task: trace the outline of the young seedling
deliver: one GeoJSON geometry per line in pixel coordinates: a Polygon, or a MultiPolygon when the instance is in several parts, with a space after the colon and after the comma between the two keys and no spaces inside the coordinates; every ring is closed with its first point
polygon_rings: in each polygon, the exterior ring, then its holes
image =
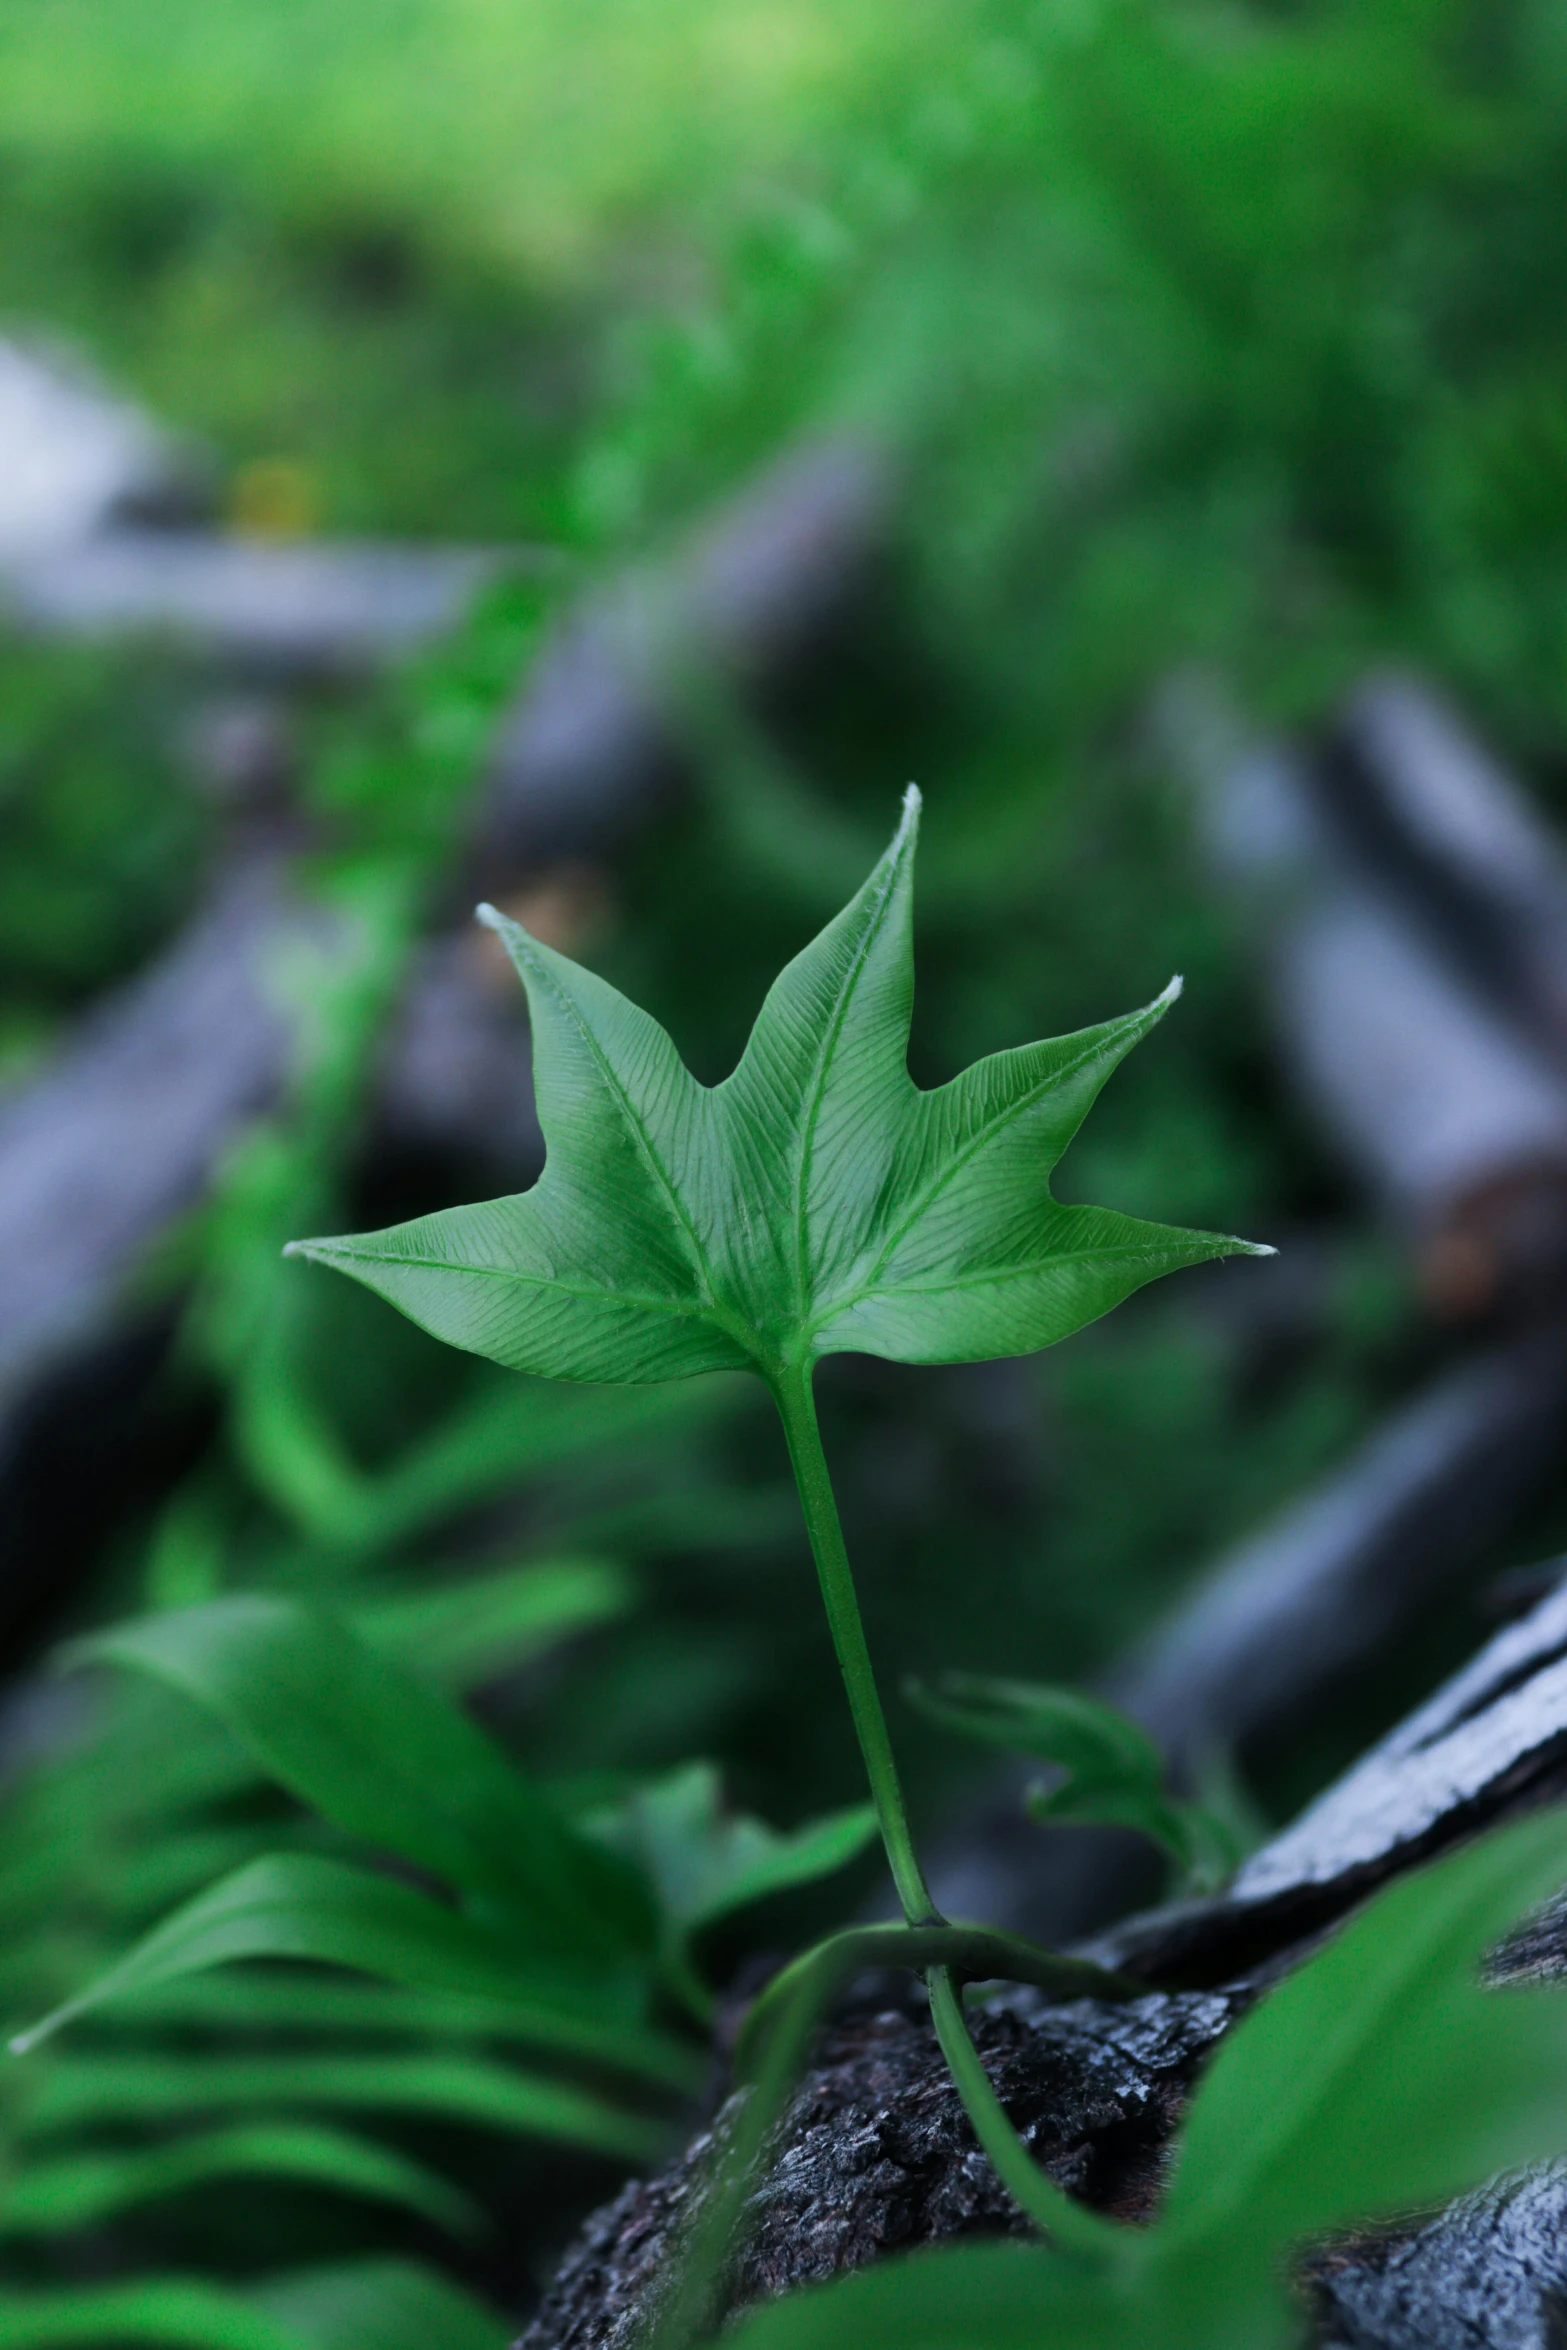
{"type": "MultiPolygon", "coordinates": [[[[982,2143],[1024,2208],[1066,2236],[1081,2215],[1044,2179],[1004,2118],[964,2025],[957,1976],[1032,1979],[1069,1992],[1108,1987],[1095,1969],[940,1916],[920,1866],[869,1654],[816,1415],[812,1373],[822,1356],[847,1350],[930,1364],[1024,1355],[1066,1337],[1160,1274],[1234,1253],[1272,1253],[1231,1237],[1171,1228],[1052,1198],[1049,1178],[1109,1074],[1175,1001],[1177,981],[1147,1008],[1075,1035],[997,1052],[933,1091],[916,1088],[906,1065],[913,990],[910,898],[920,797],[911,787],[895,839],[854,899],[773,983],[736,1071],[716,1088],[698,1083],[659,1024],[608,985],[488,907],[479,914],[505,942],[528,994],[546,1169],[528,1193],[431,1215],[377,1234],[293,1243],[293,1251],[358,1278],[443,1340],[526,1372],[587,1381],[656,1381],[742,1367],[764,1380],[780,1415],[904,1927],[870,1930],[796,1963],[823,1984],[865,1957],[903,1958],[926,1976],[937,2032],[982,2143]]],[[[792,1969],[774,2010],[801,2013],[792,1969]]]]}

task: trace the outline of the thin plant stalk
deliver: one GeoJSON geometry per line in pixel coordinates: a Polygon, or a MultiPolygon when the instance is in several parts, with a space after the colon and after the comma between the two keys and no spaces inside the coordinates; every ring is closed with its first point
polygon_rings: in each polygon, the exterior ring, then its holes
{"type": "MultiPolygon", "coordinates": [[[[865,1636],[857,1595],[815,1410],[809,1365],[779,1372],[773,1382],[834,1643],[863,1756],[892,1875],[909,1927],[946,1926],[927,1885],[913,1842],[907,1809],[865,1636]]],[[[925,1972],[933,2018],[945,2058],[977,2136],[1002,2181],[1026,2215],[1061,2241],[1085,2248],[1088,2228],[1073,2228],[1084,2217],[1040,2170],[1000,2105],[971,2038],[951,1967],[937,1964],[925,1972]]],[[[1098,2222],[1091,2225],[1096,2249],[1102,2251],[1098,2222]]]]}
{"type": "Polygon", "coordinates": [[[1114,2242],[1106,2222],[1074,2202],[1038,2165],[1001,2105],[975,2045],[951,1967],[928,1968],[925,1975],[934,2026],[945,2059],[980,2144],[1001,2181],[1023,2212],[1063,2251],[1102,2265],[1114,2242]]]}
{"type": "Polygon", "coordinates": [[[833,1641],[866,1768],[889,1865],[906,1920],[912,1925],[945,1923],[929,1891],[914,1846],[904,1796],[867,1645],[855,1587],[816,1416],[809,1366],[785,1368],[771,1383],[784,1428],[833,1641]]]}

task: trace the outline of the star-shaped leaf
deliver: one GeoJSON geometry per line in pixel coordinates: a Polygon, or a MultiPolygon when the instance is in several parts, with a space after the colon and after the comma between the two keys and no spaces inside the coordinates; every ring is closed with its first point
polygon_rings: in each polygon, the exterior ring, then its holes
{"type": "Polygon", "coordinates": [[[860,1351],[925,1364],[1025,1354],[1065,1337],[1161,1273],[1251,1248],[1249,1243],[1054,1200],[1048,1179],[1110,1072],[1169,1007],[1177,985],[1141,1011],[1075,1035],[999,1052],[933,1091],[915,1087],[906,1060],[912,1001],[911,889],[919,798],[911,789],[897,836],[855,898],[783,972],[767,995],[738,1068],[716,1088],[699,1084],[658,1022],[600,979],[488,908],[481,915],[504,939],[528,993],[546,1169],[528,1193],[430,1215],[377,1234],[295,1243],[295,1249],[362,1280],[440,1338],[520,1370],[587,1381],[650,1381],[746,1365],[772,1380],[834,1351],[860,1351]]]}

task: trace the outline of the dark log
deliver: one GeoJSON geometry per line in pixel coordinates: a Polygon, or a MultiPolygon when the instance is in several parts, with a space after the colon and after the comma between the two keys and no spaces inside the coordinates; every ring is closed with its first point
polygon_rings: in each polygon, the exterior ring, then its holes
{"type": "Polygon", "coordinates": [[[458,625],[479,590],[506,566],[539,559],[516,551],[302,541],[277,543],[226,535],[214,526],[211,468],[131,405],[55,354],[0,340],[0,587],[0,608],[14,625],[69,635],[148,634],[225,657],[292,671],[335,671],[390,657],[458,625]]]}
{"type": "Polygon", "coordinates": [[[1457,1319],[1555,1299],[1567,1278],[1567,1084],[1553,1058],[1475,983],[1440,930],[1439,907],[1420,905],[1361,851],[1305,754],[1251,740],[1222,699],[1190,682],[1166,696],[1160,724],[1166,751],[1188,780],[1209,861],[1257,930],[1286,1065],[1352,1170],[1405,1226],[1419,1254],[1432,1302],[1457,1319]]]}
{"type": "Polygon", "coordinates": [[[321,917],[292,895],[283,859],[261,856],[223,878],[201,917],[150,971],[96,1008],[55,1062],[0,1103],[0,1409],[72,1348],[103,1331],[124,1283],[153,1236],[201,1196],[215,1164],[247,1122],[272,1100],[287,1064],[291,1027],[275,985],[281,959],[292,950],[326,951],[331,943],[321,917]]]}
{"type": "Polygon", "coordinates": [[[1179,1766],[1210,1741],[1241,1750],[1299,1718],[1303,1709],[1444,1593],[1513,1521],[1555,1470],[1567,1421],[1567,1333],[1549,1329],[1499,1347],[1458,1366],[1392,1416],[1336,1473],[1221,1560],[1183,1601],[1177,1613],[1108,1677],[1105,1692],[1151,1730],[1179,1766]]]}
{"type": "MultiPolygon", "coordinates": [[[[1165,1623],[1104,1679],[1103,1692],[1154,1733],[1180,1776],[1210,1751],[1261,1753],[1445,1593],[1511,1525],[1554,1472],[1567,1419],[1567,1333],[1552,1329],[1514,1340],[1454,1369],[1397,1413],[1336,1472],[1214,1565],[1165,1623]]],[[[985,1803],[939,1848],[931,1877],[948,1914],[984,1917],[1050,1942],[1090,1931],[1149,1888],[1150,1853],[1141,1841],[1110,1830],[1041,1831],[1025,1817],[1021,1798],[1035,1772],[1020,1766],[1001,1777],[985,1803]]]]}
{"type": "Polygon", "coordinates": [[[884,536],[891,499],[890,466],[874,448],[862,442],[825,441],[793,451],[700,527],[672,557],[620,582],[569,617],[542,651],[497,742],[480,852],[493,867],[596,850],[672,788],[683,767],[678,680],[689,667],[720,677],[727,689],[755,694],[801,662],[863,587],[869,562],[884,536]]]}
{"type": "MultiPolygon", "coordinates": [[[[1024,2225],[975,2143],[928,2021],[886,2010],[827,2033],[780,2130],[780,2153],[750,2206],[747,2238],[728,2291],[735,2306],[858,2267],[887,2254],[958,2236],[1018,2234],[1024,2225]]],[[[1200,2063],[1236,2009],[1223,1995],[1157,1995],[1118,2009],[1081,2001],[1069,2009],[1032,2012],[1026,2000],[974,2019],[976,2039],[1007,2110],[1052,2178],[1096,2207],[1129,2219],[1147,2217],[1157,2194],[1163,2148],[1200,2063]]],[[[588,2222],[518,2350],[630,2350],[668,2284],[731,2116],[728,2109],[671,2171],[634,2184],[588,2222]]]]}
{"type": "Polygon", "coordinates": [[[1329,735],[1322,775],[1336,812],[1389,872],[1405,874],[1438,916],[1479,979],[1556,1054],[1567,1052],[1567,858],[1527,795],[1434,686],[1413,674],[1389,673],[1371,677],[1350,697],[1329,735]]]}
{"type": "Polygon", "coordinates": [[[397,655],[456,628],[483,588],[508,569],[540,561],[526,552],[306,540],[272,543],[188,529],[115,529],[11,564],[4,577],[4,607],[15,624],[60,634],[152,636],[252,665],[293,673],[350,671],[397,655]]]}
{"type": "MultiPolygon", "coordinates": [[[[1160,2156],[1203,2057],[1257,1991],[1390,1875],[1520,1808],[1567,1792],[1567,1583],[1484,1652],[1248,1864],[1227,1896],[1133,1921],[1091,1951],[1160,1985],[1128,2006],[1050,2005],[1037,1994],[1012,1993],[982,2013],[979,2042],[1006,2108],[1057,2181],[1099,2208],[1142,2219],[1157,2201],[1160,2156]]],[[[843,2025],[825,2038],[781,2128],[729,2286],[731,2307],[929,2241],[1007,2232],[1016,2226],[965,2125],[927,2022],[896,2011],[843,2025]]],[[[1552,2297],[1567,2268],[1567,2188],[1548,2172],[1466,2199],[1436,2220],[1390,2228],[1312,2256],[1306,2267],[1322,2342],[1350,2350],[1501,2350],[1551,2342],[1552,2297]]],[[[666,2290],[734,2107],[665,2175],[633,2185],[586,2226],[519,2350],[626,2350],[666,2290]]],[[[1567,1898],[1505,1945],[1495,1973],[1567,1976],[1567,1898]]]]}

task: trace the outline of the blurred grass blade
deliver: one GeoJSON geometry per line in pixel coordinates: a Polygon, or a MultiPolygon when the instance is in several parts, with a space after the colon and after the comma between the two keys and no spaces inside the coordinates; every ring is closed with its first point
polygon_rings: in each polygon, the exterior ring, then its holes
{"type": "Polygon", "coordinates": [[[654,2120],[570,2083],[525,2072],[507,2062],[464,2053],[283,2054],[205,2057],[199,2064],[184,2056],[139,2053],[71,2054],[60,2055],[41,2076],[26,2117],[25,2137],[41,2137],[58,2130],[155,2121],[291,2104],[424,2116],[577,2145],[635,2165],[666,2153],[669,2132],[654,2120]]]}
{"type": "Polygon", "coordinates": [[[455,2284],[411,2262],[384,2259],[285,2277],[245,2292],[172,2275],[107,2286],[81,2284],[30,2293],[0,2292],[0,2339],[8,2350],[106,2350],[106,2345],[143,2344],[150,2350],[436,2350],[504,2350],[508,2329],[502,2320],[455,2284]]]}
{"type": "MultiPolygon", "coordinates": [[[[84,2283],[31,2293],[0,2292],[0,2339],[8,2350],[106,2350],[106,2345],[148,2345],[150,2350],[316,2350],[308,2335],[237,2292],[183,2277],[148,2277],[134,2283],[103,2286],[84,2283]]],[[[336,2350],[324,2336],[321,2350],[336,2350]]]]}
{"type": "Polygon", "coordinates": [[[626,1613],[636,1595],[630,1576],[614,1561],[596,1558],[565,1558],[530,1562],[484,1576],[358,1601],[349,1612],[356,1631],[372,1646],[386,1649],[426,1675],[460,1687],[516,1669],[553,1645],[626,1613]]]}
{"type": "Polygon", "coordinates": [[[267,1375],[244,1383],[239,1390],[239,1435],[248,1465],[263,1490],[312,1537],[357,1553],[384,1550],[536,1478],[629,1446],[660,1441],[707,1425],[731,1412],[745,1390],[736,1383],[712,1380],[695,1389],[630,1396],[614,1391],[564,1391],[549,1381],[507,1382],[486,1389],[387,1469],[373,1476],[361,1470],[343,1450],[318,1404],[307,1398],[299,1379],[269,1365],[267,1375]]]}
{"type": "Polygon", "coordinates": [[[336,1860],[307,1854],[281,1854],[251,1862],[162,1922],[105,1974],[10,2043],[22,2055],[76,2016],[172,1978],[251,1958],[309,1960],[353,1968],[412,1987],[467,1992],[536,2009],[558,2006],[567,2016],[595,2012],[596,1983],[532,1972],[505,1940],[411,1887],[336,1860]]]}
{"type": "Polygon", "coordinates": [[[47,2236],[95,2225],[135,2205],[221,2179],[279,2179],[396,2204],[456,2234],[474,2234],[481,2215],[469,2199],[426,2167],[344,2130],[308,2123],[256,2123],[211,2131],[162,2146],[97,2150],[32,2160],[0,2189],[0,2236],[47,2236]]]}
{"type": "Polygon", "coordinates": [[[74,1659],[130,1666],[155,1675],[212,1709],[278,1781],[353,1836],[377,1845],[504,1911],[521,1945],[552,1949],[575,1963],[647,1945],[652,1932],[650,1905],[629,1868],[566,1826],[475,1724],[438,1692],[359,1639],[333,1617],[286,1598],[250,1595],[128,1624],[76,1644],[74,1659]]]}
{"type": "Polygon", "coordinates": [[[709,2058],[688,2041],[624,2018],[608,1988],[596,1985],[593,2004],[566,2005],[581,1994],[577,1985],[542,1986],[530,2000],[531,1986],[520,1982],[516,1997],[506,1999],[477,1993],[396,1987],[304,1969],[266,1968],[232,1976],[211,1973],[173,1977],[121,1996],[117,2004],[131,2027],[161,2022],[221,2029],[316,2034],[328,2039],[429,2035],[448,2041],[501,2042],[610,2069],[694,2096],[707,2077],[709,2058]]]}
{"type": "Polygon", "coordinates": [[[258,2303],[293,2330],[306,2350],[502,2350],[513,2330],[501,2317],[443,2275],[409,2260],[364,2260],[273,2281],[256,2292],[258,2303]]]}
{"type": "Polygon", "coordinates": [[[697,1761],[632,1794],[613,1814],[599,1815],[598,1832],[641,1867],[656,1886],[663,1906],[677,1925],[692,1932],[745,1905],[838,1870],[867,1850],[878,1836],[874,1807],[864,1803],[817,1819],[785,1834],[748,1815],[725,1811],[719,1772],[713,1764],[697,1761]]]}

